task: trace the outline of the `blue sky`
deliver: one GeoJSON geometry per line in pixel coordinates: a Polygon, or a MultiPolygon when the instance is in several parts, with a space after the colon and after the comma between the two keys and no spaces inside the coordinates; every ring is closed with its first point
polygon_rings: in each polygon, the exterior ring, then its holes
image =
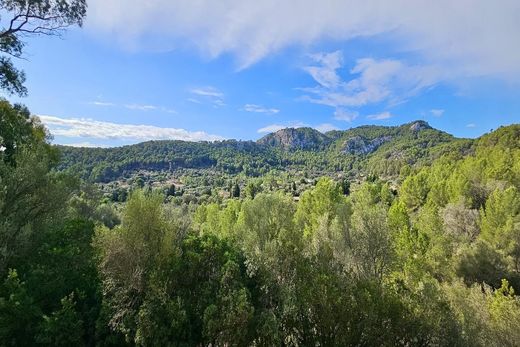
{"type": "Polygon", "coordinates": [[[271,131],[286,127],[310,126],[322,131],[348,128],[366,124],[396,125],[423,118],[433,126],[461,137],[475,137],[499,126],[520,122],[520,22],[520,6],[514,1],[501,1],[499,5],[486,2],[449,2],[395,1],[391,7],[376,1],[350,2],[332,1],[322,6],[314,1],[288,1],[281,6],[270,0],[255,4],[230,0],[219,3],[202,0],[197,2],[156,0],[150,3],[134,0],[91,0],[85,28],[70,30],[62,39],[41,37],[27,41],[26,59],[16,63],[26,71],[29,96],[20,100],[47,125],[53,135],[55,143],[88,146],[115,146],[155,139],[214,140],[225,138],[256,139],[271,131]]]}

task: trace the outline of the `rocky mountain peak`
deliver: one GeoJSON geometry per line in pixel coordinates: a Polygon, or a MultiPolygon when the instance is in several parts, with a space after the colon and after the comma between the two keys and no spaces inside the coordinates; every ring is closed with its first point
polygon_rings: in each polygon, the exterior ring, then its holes
{"type": "Polygon", "coordinates": [[[330,142],[330,140],[327,136],[312,128],[288,128],[282,129],[274,133],[269,134],[258,140],[257,143],[270,146],[281,147],[284,149],[303,149],[305,150],[316,149],[330,142]]]}

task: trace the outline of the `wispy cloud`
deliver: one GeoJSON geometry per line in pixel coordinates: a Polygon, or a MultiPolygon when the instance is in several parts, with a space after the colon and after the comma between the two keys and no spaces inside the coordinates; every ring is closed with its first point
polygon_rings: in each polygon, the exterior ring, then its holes
{"type": "Polygon", "coordinates": [[[445,112],[445,110],[443,109],[432,109],[431,111],[430,109],[430,113],[434,116],[437,117],[441,117],[445,112]]]}
{"type": "Polygon", "coordinates": [[[244,2],[240,0],[219,1],[157,0],[145,2],[138,0],[89,0],[89,13],[86,25],[91,30],[108,35],[110,40],[118,40],[125,45],[136,48],[146,47],[151,36],[156,47],[167,49],[189,45],[212,57],[230,53],[235,56],[240,67],[246,67],[271,54],[289,46],[300,45],[308,46],[329,39],[344,41],[376,37],[391,43],[395,52],[414,52],[417,56],[448,69],[448,76],[452,73],[475,76],[499,76],[506,79],[518,79],[520,75],[520,41],[517,37],[520,30],[520,22],[518,18],[519,5],[517,0],[505,0],[497,2],[483,0],[465,1],[440,0],[436,1],[415,1],[407,0],[385,1],[372,0],[356,1],[331,1],[325,6],[320,1],[302,0],[244,2]]]}
{"type": "Polygon", "coordinates": [[[333,125],[328,123],[324,123],[316,126],[314,128],[322,133],[324,133],[335,130],[339,130],[339,128],[333,125]]]}
{"type": "Polygon", "coordinates": [[[295,121],[294,122],[290,122],[282,124],[272,124],[259,129],[256,131],[260,134],[268,133],[272,133],[283,129],[290,128],[294,128],[311,127],[323,133],[334,130],[339,130],[339,128],[331,124],[327,123],[321,124],[313,126],[303,122],[295,121]]]}
{"type": "Polygon", "coordinates": [[[116,106],[116,104],[111,102],[106,102],[96,101],[92,101],[94,102],[89,102],[89,104],[102,107],[109,107],[116,106]]]}
{"type": "Polygon", "coordinates": [[[175,114],[177,113],[175,110],[171,109],[161,106],[150,105],[134,104],[125,104],[124,107],[131,110],[144,111],[144,112],[149,111],[159,111],[167,113],[175,114]]]}
{"type": "Polygon", "coordinates": [[[308,127],[309,125],[305,123],[301,122],[288,122],[290,123],[282,124],[272,124],[264,127],[257,130],[258,133],[270,133],[278,131],[287,128],[295,128],[308,127]]]}
{"type": "Polygon", "coordinates": [[[341,80],[336,71],[342,66],[343,62],[343,56],[340,50],[332,53],[319,53],[311,55],[310,56],[313,61],[317,63],[317,65],[304,67],[304,70],[310,74],[314,80],[322,86],[326,88],[336,88],[340,84],[341,80]]]}
{"type": "Polygon", "coordinates": [[[190,90],[191,93],[196,95],[203,96],[218,98],[223,98],[224,94],[220,91],[214,87],[208,86],[209,87],[194,88],[190,90]]]}
{"type": "Polygon", "coordinates": [[[377,120],[383,120],[388,119],[393,117],[394,116],[390,113],[388,112],[382,112],[382,113],[367,115],[366,119],[377,120]]]}
{"type": "Polygon", "coordinates": [[[86,142],[69,143],[63,144],[66,146],[84,148],[107,148],[110,146],[103,144],[98,144],[86,141],[86,142]]]}
{"type": "Polygon", "coordinates": [[[341,66],[341,53],[337,51],[332,53],[322,53],[312,56],[316,65],[304,68],[318,84],[314,87],[301,89],[307,93],[304,97],[308,101],[337,108],[344,107],[361,107],[371,104],[386,103],[391,106],[400,103],[424,90],[433,86],[441,80],[442,70],[432,66],[409,65],[399,60],[387,59],[378,60],[371,58],[358,59],[354,67],[349,72],[352,78],[347,80],[342,80],[337,71],[341,66]]]}
{"type": "Polygon", "coordinates": [[[474,123],[470,123],[465,126],[468,128],[475,128],[477,125],[474,123]]]}
{"type": "Polygon", "coordinates": [[[153,110],[157,110],[158,108],[157,106],[149,105],[130,104],[126,104],[128,105],[125,105],[125,108],[133,110],[148,111],[153,110]]]}
{"type": "Polygon", "coordinates": [[[203,103],[201,98],[212,104],[216,108],[222,107],[226,106],[224,99],[224,93],[214,87],[210,86],[205,87],[193,88],[188,91],[199,98],[188,98],[188,101],[201,104],[203,103]]]}
{"type": "Polygon", "coordinates": [[[111,102],[92,101],[94,102],[90,102],[88,103],[95,106],[106,107],[123,107],[130,110],[143,111],[158,111],[175,114],[176,113],[178,113],[174,110],[166,107],[153,105],[142,104],[130,103],[132,104],[119,105],[115,103],[111,102]]]}
{"type": "Polygon", "coordinates": [[[335,110],[334,115],[334,119],[342,121],[351,122],[356,119],[359,115],[358,111],[353,111],[347,110],[340,108],[339,108],[335,110]]]}
{"type": "Polygon", "coordinates": [[[252,104],[247,104],[241,109],[248,112],[259,113],[272,114],[276,114],[280,112],[280,110],[275,108],[267,108],[260,105],[252,104]]]}
{"type": "Polygon", "coordinates": [[[86,118],[61,118],[53,116],[43,115],[37,115],[41,120],[49,129],[51,133],[56,136],[61,136],[69,138],[90,138],[114,140],[119,139],[140,141],[151,140],[166,140],[205,141],[211,141],[222,140],[224,137],[208,134],[199,130],[194,132],[183,129],[171,128],[165,128],[148,125],[123,124],[100,121],[86,118]]]}

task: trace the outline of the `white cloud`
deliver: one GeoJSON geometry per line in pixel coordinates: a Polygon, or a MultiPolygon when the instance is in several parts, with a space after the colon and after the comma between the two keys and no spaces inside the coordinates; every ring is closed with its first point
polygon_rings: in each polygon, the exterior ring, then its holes
{"type": "MultiPolygon", "coordinates": [[[[311,88],[301,89],[309,94],[303,98],[314,103],[326,105],[333,107],[361,107],[366,105],[385,102],[391,105],[397,104],[427,88],[432,87],[441,80],[444,73],[441,69],[431,66],[408,65],[402,61],[389,59],[376,60],[372,58],[357,59],[355,66],[349,71],[351,79],[343,81],[336,72],[342,66],[338,63],[331,64],[320,57],[328,55],[322,53],[318,59],[314,58],[316,62],[321,64],[322,68],[328,71],[317,77],[311,73],[318,85],[311,88]],[[322,75],[330,76],[324,79],[322,75]]],[[[334,62],[338,62],[342,59],[335,58],[334,62]]],[[[333,52],[333,56],[337,56],[339,52],[333,52]]],[[[309,71],[307,66],[304,70],[309,71]]]]}
{"type": "Polygon", "coordinates": [[[317,64],[316,66],[309,66],[304,68],[312,77],[312,78],[322,86],[326,88],[334,88],[338,86],[341,80],[336,71],[338,69],[342,66],[343,58],[343,54],[339,51],[329,53],[322,53],[314,54],[310,56],[317,64]]]}
{"type": "Polygon", "coordinates": [[[158,108],[157,106],[149,105],[130,104],[126,104],[128,105],[125,105],[125,108],[133,110],[148,111],[153,110],[157,110],[158,108]]]}
{"type": "Polygon", "coordinates": [[[116,104],[109,102],[104,102],[96,101],[92,101],[94,102],[89,102],[89,104],[97,106],[105,107],[109,107],[116,106],[116,104]]]}
{"type": "Polygon", "coordinates": [[[431,111],[430,109],[430,113],[434,116],[437,117],[441,117],[445,112],[445,110],[443,109],[432,109],[431,111]]]}
{"type": "Polygon", "coordinates": [[[322,124],[314,126],[309,126],[311,125],[301,122],[290,122],[285,124],[272,124],[257,130],[258,134],[268,133],[272,133],[283,129],[290,128],[294,128],[311,127],[323,133],[334,130],[339,130],[339,128],[331,124],[327,123],[322,124]]]}
{"type": "Polygon", "coordinates": [[[383,120],[388,119],[393,117],[393,115],[391,113],[387,112],[383,112],[381,113],[369,115],[366,117],[367,119],[376,120],[383,120]]]}
{"type": "Polygon", "coordinates": [[[393,45],[394,51],[413,52],[424,60],[443,67],[460,75],[480,76],[485,75],[517,80],[520,76],[520,43],[518,39],[520,2],[516,0],[489,1],[485,0],[396,0],[392,1],[364,0],[345,1],[341,0],[332,0],[325,3],[313,0],[264,0],[255,2],[236,0],[213,1],[209,0],[156,0],[152,1],[132,0],[90,0],[86,26],[92,30],[107,35],[108,40],[118,39],[125,46],[134,49],[146,48],[168,50],[188,45],[199,49],[212,58],[227,53],[235,55],[240,66],[245,67],[285,47],[296,45],[308,46],[321,40],[333,40],[342,41],[358,38],[366,39],[378,35],[378,42],[385,40],[393,45]]]}
{"type": "Polygon", "coordinates": [[[270,133],[278,131],[287,128],[296,128],[307,127],[310,125],[300,122],[292,122],[284,125],[282,124],[272,124],[257,130],[258,133],[270,133]]]}
{"type": "Polygon", "coordinates": [[[339,128],[333,125],[328,123],[324,123],[314,127],[317,130],[322,133],[324,133],[335,130],[339,130],[339,128]]]}
{"type": "Polygon", "coordinates": [[[201,88],[195,88],[190,90],[191,93],[197,95],[210,97],[221,98],[225,95],[217,89],[213,87],[203,87],[201,88]]]}
{"type": "MultiPolygon", "coordinates": [[[[215,108],[226,106],[224,100],[224,93],[214,87],[209,86],[205,87],[194,88],[188,91],[195,95],[199,97],[199,98],[203,98],[210,102],[215,108]]],[[[189,98],[188,101],[196,103],[202,103],[200,99],[196,98],[189,98]]]]}
{"type": "Polygon", "coordinates": [[[105,102],[95,101],[93,102],[89,102],[89,104],[97,106],[106,107],[114,107],[118,106],[126,108],[131,110],[146,111],[152,111],[152,110],[165,112],[174,114],[177,113],[175,110],[160,106],[151,105],[133,104],[126,104],[122,106],[119,105],[115,103],[109,102],[105,102]]]}
{"type": "Polygon", "coordinates": [[[355,111],[351,111],[340,108],[339,108],[335,110],[334,115],[334,119],[342,121],[351,122],[356,119],[359,115],[359,113],[355,111]]]}
{"type": "Polygon", "coordinates": [[[214,101],[213,99],[213,105],[215,108],[222,107],[226,106],[225,102],[223,100],[219,99],[215,99],[214,101]]]}
{"type": "Polygon", "coordinates": [[[465,126],[468,128],[475,128],[476,126],[476,124],[474,123],[470,123],[465,126]]]}
{"type": "Polygon", "coordinates": [[[259,105],[253,104],[246,104],[245,106],[244,104],[243,110],[248,112],[259,113],[272,114],[276,114],[280,112],[280,110],[275,108],[267,108],[259,105]]]}
{"type": "Polygon", "coordinates": [[[161,106],[150,105],[132,104],[125,104],[124,107],[131,110],[144,111],[159,111],[167,113],[176,114],[177,112],[178,111],[161,106]]]}
{"type": "Polygon", "coordinates": [[[93,143],[86,141],[88,142],[69,143],[63,144],[63,145],[72,147],[87,148],[108,148],[109,146],[103,144],[99,144],[93,143]]]}
{"type": "Polygon", "coordinates": [[[70,138],[86,138],[107,139],[111,140],[120,139],[140,141],[153,140],[167,140],[204,141],[212,141],[221,140],[224,138],[216,135],[211,135],[201,131],[192,132],[184,129],[168,128],[164,128],[148,125],[121,124],[94,120],[83,118],[61,118],[53,116],[41,115],[37,115],[41,120],[49,129],[52,135],[70,138]]]}

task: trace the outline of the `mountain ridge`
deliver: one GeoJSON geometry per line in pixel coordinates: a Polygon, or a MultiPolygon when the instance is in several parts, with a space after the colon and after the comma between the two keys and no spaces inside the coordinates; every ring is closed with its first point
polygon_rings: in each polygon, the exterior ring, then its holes
{"type": "Polygon", "coordinates": [[[445,132],[432,128],[426,121],[414,121],[398,126],[362,126],[341,131],[334,131],[323,134],[312,128],[287,128],[267,135],[256,141],[225,140],[212,142],[191,142],[176,140],[149,141],[127,146],[108,148],[77,148],[61,146],[62,160],[59,170],[69,170],[95,182],[109,182],[142,170],[175,172],[183,169],[208,170],[235,175],[242,174],[253,177],[264,175],[272,170],[314,171],[309,175],[342,172],[350,176],[374,172],[392,177],[398,175],[403,166],[429,160],[451,149],[454,144],[463,143],[457,151],[464,151],[471,144],[471,140],[459,139],[445,132]]]}

